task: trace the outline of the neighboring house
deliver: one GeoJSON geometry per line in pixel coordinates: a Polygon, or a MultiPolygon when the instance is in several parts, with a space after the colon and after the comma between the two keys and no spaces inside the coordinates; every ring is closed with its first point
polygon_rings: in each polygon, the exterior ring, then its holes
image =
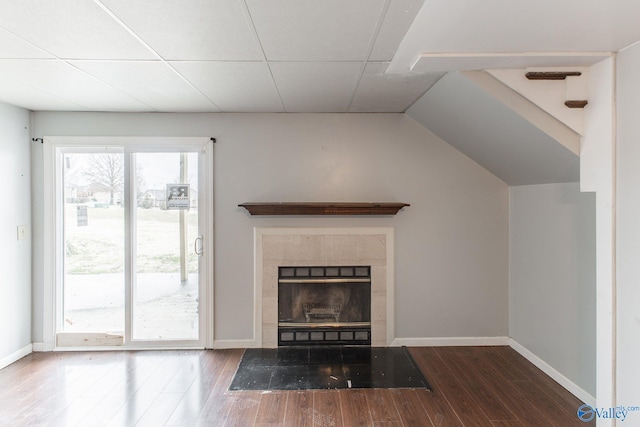
{"type": "Polygon", "coordinates": [[[138,207],[149,208],[155,207],[164,208],[166,205],[166,190],[162,189],[146,189],[138,198],[138,207]]]}
{"type": "MultiPolygon", "coordinates": [[[[64,196],[66,203],[81,203],[89,205],[91,207],[105,207],[110,205],[111,197],[111,192],[108,186],[94,181],[93,183],[82,185],[81,184],[67,183],[64,189],[65,194],[64,196]]],[[[122,199],[122,191],[114,192],[113,199],[116,204],[122,199]]]]}

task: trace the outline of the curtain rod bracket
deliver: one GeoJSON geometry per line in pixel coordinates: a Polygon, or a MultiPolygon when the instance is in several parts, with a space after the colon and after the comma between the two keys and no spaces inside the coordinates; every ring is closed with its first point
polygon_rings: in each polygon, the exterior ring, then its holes
{"type": "Polygon", "coordinates": [[[217,141],[215,137],[210,137],[210,140],[215,144],[217,141]]]}

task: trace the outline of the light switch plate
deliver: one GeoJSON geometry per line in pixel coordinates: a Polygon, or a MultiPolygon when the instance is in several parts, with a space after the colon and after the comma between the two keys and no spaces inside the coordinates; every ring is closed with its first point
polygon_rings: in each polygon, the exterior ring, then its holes
{"type": "Polygon", "coordinates": [[[19,225],[17,228],[17,239],[20,240],[26,240],[28,239],[29,231],[29,226],[27,225],[19,225]]]}

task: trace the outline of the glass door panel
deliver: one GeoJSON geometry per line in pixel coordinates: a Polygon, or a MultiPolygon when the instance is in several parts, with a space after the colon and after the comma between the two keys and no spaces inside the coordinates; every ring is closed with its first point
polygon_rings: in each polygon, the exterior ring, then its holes
{"type": "Polygon", "coordinates": [[[181,340],[199,340],[198,295],[198,246],[200,242],[198,224],[198,153],[163,152],[159,153],[139,152],[132,155],[131,169],[135,171],[132,188],[136,205],[132,212],[133,253],[132,268],[132,339],[150,341],[181,340]]]}
{"type": "Polygon", "coordinates": [[[125,328],[125,267],[123,190],[124,180],[124,156],[121,152],[93,153],[65,153],[62,158],[63,206],[63,302],[62,331],[87,333],[104,332],[123,336],[125,328]]]}

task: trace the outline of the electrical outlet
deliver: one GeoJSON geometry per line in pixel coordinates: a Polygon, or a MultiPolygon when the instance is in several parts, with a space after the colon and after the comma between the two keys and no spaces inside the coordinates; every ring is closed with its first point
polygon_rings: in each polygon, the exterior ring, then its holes
{"type": "Polygon", "coordinates": [[[17,227],[17,236],[18,240],[27,240],[28,238],[29,230],[29,226],[27,225],[21,225],[17,227]]]}

